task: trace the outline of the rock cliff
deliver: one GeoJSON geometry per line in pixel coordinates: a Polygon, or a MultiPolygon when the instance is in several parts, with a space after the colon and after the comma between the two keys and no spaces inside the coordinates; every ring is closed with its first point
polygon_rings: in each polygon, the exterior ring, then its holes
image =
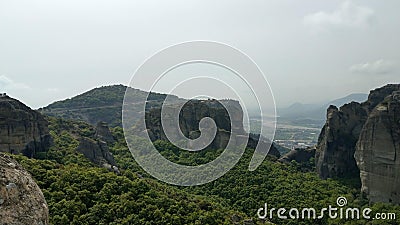
{"type": "Polygon", "coordinates": [[[400,203],[400,160],[398,156],[400,152],[400,84],[390,84],[383,87],[371,91],[369,95],[368,100],[360,104],[353,102],[343,106],[339,109],[333,106],[329,107],[327,111],[327,121],[320,134],[317,146],[316,159],[316,169],[321,178],[336,177],[360,177],[362,185],[362,191],[367,194],[371,202],[387,202],[400,203]]]}
{"type": "Polygon", "coordinates": [[[331,177],[343,177],[356,176],[359,172],[354,156],[356,143],[362,127],[365,122],[367,117],[367,113],[360,103],[353,102],[343,106],[339,109],[335,106],[330,106],[327,111],[327,120],[319,136],[315,158],[316,160],[316,169],[320,177],[324,179],[331,177]]]}
{"type": "Polygon", "coordinates": [[[101,139],[94,140],[86,137],[82,137],[79,141],[79,145],[76,150],[81,153],[92,162],[97,165],[101,166],[109,170],[114,172],[119,173],[119,170],[113,156],[110,152],[106,142],[101,140],[101,139]]]}
{"type": "Polygon", "coordinates": [[[361,132],[356,148],[355,158],[360,169],[360,176],[362,184],[362,191],[367,194],[371,202],[391,202],[400,204],[400,115],[400,91],[395,91],[372,109],[372,110],[361,132]]]}
{"type": "Polygon", "coordinates": [[[41,191],[28,172],[27,172],[14,160],[2,153],[0,153],[0,224],[15,225],[47,225],[49,220],[48,206],[41,191]]]}
{"type": "Polygon", "coordinates": [[[19,101],[2,94],[0,97],[0,152],[7,152],[15,154],[22,154],[29,157],[33,157],[37,152],[46,152],[51,144],[51,137],[49,134],[48,123],[41,114],[31,109],[19,101]]]}
{"type": "MultiPolygon", "coordinates": [[[[215,122],[217,127],[216,136],[208,148],[217,149],[225,148],[230,138],[231,132],[237,135],[244,135],[245,131],[243,127],[243,112],[239,102],[231,100],[222,100],[223,104],[217,100],[191,100],[184,104],[181,111],[177,111],[181,108],[171,105],[166,107],[174,107],[175,113],[179,113],[179,126],[181,131],[187,138],[194,139],[200,136],[199,126],[200,120],[206,117],[212,118],[215,122]],[[231,112],[231,117],[223,105],[224,104],[231,112]]],[[[163,127],[161,123],[161,107],[153,107],[146,112],[145,119],[148,134],[152,141],[159,140],[168,140],[163,130],[163,127]]],[[[247,147],[255,148],[260,139],[256,135],[250,135],[248,142],[247,147]]],[[[271,144],[269,155],[273,155],[279,158],[281,153],[271,144]]],[[[135,128],[136,134],[141,134],[145,129],[139,126],[135,128]]],[[[264,146],[269,146],[269,144],[263,141],[260,145],[264,146]]]]}

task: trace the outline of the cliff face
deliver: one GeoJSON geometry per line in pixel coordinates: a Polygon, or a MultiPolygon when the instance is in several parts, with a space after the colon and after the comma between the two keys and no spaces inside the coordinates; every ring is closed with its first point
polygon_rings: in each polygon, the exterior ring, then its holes
{"type": "Polygon", "coordinates": [[[119,170],[115,161],[112,154],[110,152],[106,142],[101,140],[101,139],[94,140],[86,137],[82,137],[79,141],[79,145],[76,150],[77,151],[81,153],[92,162],[95,164],[114,172],[119,173],[119,170]]]}
{"type": "Polygon", "coordinates": [[[367,117],[367,113],[359,103],[353,102],[343,106],[339,109],[334,106],[330,106],[327,111],[327,120],[322,130],[318,140],[317,148],[315,157],[316,161],[316,169],[320,177],[324,179],[331,177],[340,177],[353,176],[359,173],[354,156],[356,143],[362,127],[365,122],[367,117]]]}
{"type": "MultiPolygon", "coordinates": [[[[174,104],[166,107],[172,107],[176,113],[180,113],[179,122],[180,129],[184,135],[188,138],[194,139],[200,136],[199,126],[200,120],[206,117],[210,117],[215,121],[217,128],[216,136],[212,142],[208,147],[210,148],[217,149],[225,148],[230,138],[231,132],[236,135],[244,135],[245,131],[243,127],[243,112],[239,102],[230,100],[223,101],[227,108],[232,112],[230,116],[222,104],[216,100],[191,100],[186,103],[179,112],[179,107],[174,108],[174,104]]],[[[163,130],[163,127],[161,123],[161,107],[155,107],[150,109],[146,113],[145,118],[148,134],[152,141],[159,140],[168,140],[163,130]]],[[[250,135],[247,146],[251,148],[255,148],[259,140],[256,135],[250,135]]],[[[279,152],[272,144],[268,155],[273,155],[277,157],[281,157],[279,152]]],[[[144,131],[144,127],[136,127],[135,131],[139,134],[144,131]]],[[[261,145],[269,146],[268,143],[261,142],[261,145]]]]}
{"type": "Polygon", "coordinates": [[[317,146],[316,159],[316,169],[321,178],[336,177],[361,177],[362,191],[367,193],[372,202],[389,202],[400,203],[400,160],[398,156],[400,152],[400,84],[391,84],[371,91],[367,101],[363,103],[354,103],[347,104],[338,109],[332,106],[328,108],[326,123],[321,132],[317,146]]]}
{"type": "Polygon", "coordinates": [[[19,101],[6,96],[0,96],[0,152],[7,152],[15,154],[22,154],[29,157],[33,157],[38,152],[46,152],[51,144],[51,137],[49,134],[48,123],[41,114],[31,109],[19,101]]]}
{"type": "Polygon", "coordinates": [[[20,224],[47,225],[49,219],[48,217],[49,213],[47,204],[41,191],[28,172],[25,171],[17,162],[6,155],[0,152],[0,224],[18,225],[20,224]]]}
{"type": "MultiPolygon", "coordinates": [[[[172,105],[167,107],[171,108],[174,113],[171,113],[171,116],[179,113],[179,125],[183,135],[189,138],[196,138],[200,135],[199,126],[200,120],[206,117],[212,118],[216,123],[218,130],[214,142],[208,147],[215,148],[225,148],[226,145],[229,139],[231,128],[231,119],[234,126],[232,130],[239,134],[244,134],[244,131],[242,123],[243,115],[239,103],[232,101],[229,105],[233,113],[232,118],[229,117],[228,113],[221,103],[215,100],[202,101],[198,100],[191,100],[184,105],[180,111],[179,106],[172,105]]],[[[150,137],[152,141],[157,140],[168,140],[163,130],[163,127],[161,123],[161,107],[149,109],[146,113],[146,125],[150,133],[150,137]]]]}
{"type": "MultiPolygon", "coordinates": [[[[33,157],[36,153],[47,152],[52,145],[52,139],[48,129],[49,122],[38,112],[31,109],[17,100],[6,96],[0,96],[0,152],[6,152],[14,154],[22,154],[28,157],[33,157]]],[[[96,128],[94,133],[91,138],[82,137],[77,133],[74,134],[79,140],[80,144],[76,150],[86,156],[89,160],[98,165],[106,168],[110,170],[118,172],[118,169],[112,155],[109,151],[107,144],[115,141],[106,123],[100,121],[96,128]]],[[[70,127],[66,126],[61,130],[67,130],[71,131],[81,128],[77,127],[70,127]]]]}
{"type": "Polygon", "coordinates": [[[368,194],[370,201],[375,202],[389,202],[400,203],[400,116],[400,91],[396,91],[387,97],[372,110],[362,130],[357,144],[355,157],[360,171],[360,176],[362,183],[362,191],[368,194]]]}

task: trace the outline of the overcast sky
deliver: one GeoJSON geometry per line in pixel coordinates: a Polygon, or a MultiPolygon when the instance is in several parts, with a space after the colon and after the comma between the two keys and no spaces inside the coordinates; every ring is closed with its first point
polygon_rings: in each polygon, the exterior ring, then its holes
{"type": "Polygon", "coordinates": [[[5,92],[34,108],[43,107],[54,101],[71,97],[97,86],[122,83],[127,85],[135,70],[147,57],[168,46],[189,40],[211,40],[226,43],[243,51],[259,65],[270,83],[278,106],[284,106],[295,102],[310,103],[327,101],[357,92],[367,93],[371,89],[387,83],[400,82],[400,13],[400,0],[329,1],[309,0],[278,0],[274,1],[260,0],[179,1],[129,0],[108,1],[90,0],[85,1],[25,0],[0,0],[0,91],[5,92]]]}

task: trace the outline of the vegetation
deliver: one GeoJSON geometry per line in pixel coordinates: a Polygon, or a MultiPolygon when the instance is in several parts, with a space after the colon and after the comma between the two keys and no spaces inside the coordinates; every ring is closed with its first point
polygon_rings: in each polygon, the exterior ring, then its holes
{"type": "MultiPolygon", "coordinates": [[[[152,179],[143,178],[138,172],[138,167],[124,170],[121,174],[116,174],[105,169],[97,167],[90,162],[81,154],[75,151],[78,144],[75,138],[78,135],[86,135],[92,132],[91,126],[81,122],[75,122],[52,118],[50,127],[54,140],[54,145],[47,154],[47,159],[29,159],[23,156],[14,156],[33,176],[42,190],[49,206],[51,224],[58,224],[144,224],[231,224],[231,217],[244,218],[244,214],[235,211],[214,200],[200,196],[191,194],[184,190],[158,182],[152,179]]],[[[116,146],[121,145],[119,142],[116,146]]]]}
{"type": "MultiPolygon", "coordinates": [[[[248,171],[248,165],[253,153],[253,149],[247,149],[242,158],[236,166],[221,178],[205,185],[192,187],[176,187],[155,180],[140,168],[132,157],[125,143],[122,128],[118,127],[113,128],[112,132],[117,141],[110,148],[120,168],[121,174],[116,174],[94,165],[74,150],[77,146],[76,137],[80,136],[91,137],[94,131],[93,127],[83,122],[67,121],[50,117],[50,129],[54,139],[54,145],[43,160],[31,159],[21,156],[14,156],[32,175],[42,189],[49,206],[51,223],[58,224],[231,224],[237,221],[242,225],[244,220],[252,219],[253,223],[266,224],[257,218],[257,210],[267,203],[268,207],[303,208],[312,207],[318,209],[336,205],[336,199],[340,196],[347,197],[349,207],[371,207],[374,212],[395,212],[400,216],[400,207],[387,204],[368,205],[368,201],[361,195],[358,188],[344,180],[322,180],[313,172],[294,162],[288,165],[276,162],[273,158],[268,159],[255,171],[248,171]]],[[[193,153],[180,150],[168,142],[158,141],[154,143],[163,156],[178,163],[188,165],[197,165],[214,160],[223,150],[210,150],[193,153]]],[[[269,221],[279,224],[400,224],[400,219],[383,221],[348,220],[342,219],[330,220],[327,216],[322,219],[310,220],[281,220],[276,215],[269,221]]],[[[313,167],[311,162],[307,167],[313,167]]]]}
{"type": "MultiPolygon", "coordinates": [[[[107,122],[112,127],[121,126],[122,108],[124,97],[127,87],[123,85],[110,85],[96,88],[72,98],[61,101],[54,102],[46,107],[39,109],[44,115],[60,117],[66,119],[71,119],[75,120],[86,121],[93,125],[100,121],[107,122]]],[[[140,102],[144,99],[148,99],[148,107],[159,106],[166,97],[166,94],[152,93],[148,94],[147,92],[136,89],[130,88],[129,94],[131,103],[140,102]]],[[[140,118],[140,112],[143,108],[137,107],[137,109],[133,109],[132,113],[132,117],[136,118],[140,118]]],[[[178,99],[175,95],[170,99],[178,99]]]]}

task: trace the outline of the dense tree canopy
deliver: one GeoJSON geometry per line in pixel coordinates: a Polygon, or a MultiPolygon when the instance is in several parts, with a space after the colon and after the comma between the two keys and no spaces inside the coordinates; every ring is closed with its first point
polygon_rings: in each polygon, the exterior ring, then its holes
{"type": "MultiPolygon", "coordinates": [[[[266,203],[271,207],[299,208],[310,207],[320,209],[329,205],[336,206],[336,197],[343,196],[347,197],[349,207],[371,207],[374,212],[396,212],[400,218],[400,207],[387,204],[377,204],[369,206],[367,201],[361,194],[358,187],[347,180],[322,180],[313,172],[294,162],[290,164],[282,164],[271,158],[266,159],[256,171],[248,171],[248,165],[254,150],[247,149],[239,163],[220,179],[204,185],[192,187],[177,187],[157,181],[141,169],[134,160],[127,148],[122,129],[118,127],[111,129],[116,141],[110,148],[121,170],[121,175],[96,166],[75,150],[78,144],[77,137],[93,135],[93,127],[86,123],[50,118],[50,129],[55,143],[46,155],[41,155],[39,159],[31,159],[21,156],[14,156],[32,175],[42,189],[49,206],[51,223],[58,224],[231,224],[236,222],[241,225],[244,220],[252,219],[253,223],[266,224],[257,218],[256,211],[266,203]]],[[[208,162],[216,158],[223,150],[208,150],[195,153],[180,150],[168,142],[158,141],[154,143],[163,156],[178,163],[188,165],[196,165],[208,162]]],[[[318,220],[282,220],[275,217],[270,221],[277,224],[367,224],[400,224],[400,220],[374,221],[336,219],[332,220],[326,217],[318,220]]],[[[309,168],[313,164],[307,164],[309,168]]]]}

